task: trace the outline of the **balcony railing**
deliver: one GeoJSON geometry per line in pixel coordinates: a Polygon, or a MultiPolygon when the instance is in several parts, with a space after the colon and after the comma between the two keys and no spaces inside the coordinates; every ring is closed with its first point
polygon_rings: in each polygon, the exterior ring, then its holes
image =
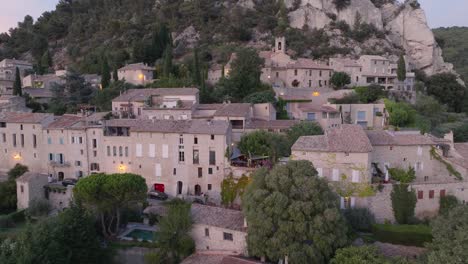
{"type": "Polygon", "coordinates": [[[50,166],[55,167],[70,167],[71,165],[71,163],[69,162],[64,162],[50,161],[49,164],[50,166]]]}

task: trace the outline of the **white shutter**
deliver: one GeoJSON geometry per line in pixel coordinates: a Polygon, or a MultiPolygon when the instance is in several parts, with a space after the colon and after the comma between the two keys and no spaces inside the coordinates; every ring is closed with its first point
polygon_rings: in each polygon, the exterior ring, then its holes
{"type": "Polygon", "coordinates": [[[355,206],[355,199],[356,201],[355,197],[351,197],[351,208],[354,208],[355,206]]]}
{"type": "Polygon", "coordinates": [[[421,146],[418,146],[417,153],[418,156],[422,156],[423,152],[423,150],[421,146]]]}
{"type": "Polygon", "coordinates": [[[154,158],[155,156],[155,146],[154,144],[150,144],[149,147],[149,154],[148,152],[149,157],[154,158]]]}
{"type": "Polygon", "coordinates": [[[317,170],[318,174],[319,177],[323,177],[323,170],[324,169],[320,168],[315,169],[317,170]]]}
{"type": "Polygon", "coordinates": [[[360,181],[359,177],[360,179],[359,175],[359,171],[355,170],[353,170],[352,173],[352,181],[353,183],[357,183],[360,181]]]}
{"type": "Polygon", "coordinates": [[[136,157],[142,157],[142,144],[136,144],[136,157]]]}
{"type": "Polygon", "coordinates": [[[389,181],[389,173],[388,168],[390,168],[390,163],[384,163],[385,180],[385,181],[389,181]]]}
{"type": "Polygon", "coordinates": [[[168,145],[164,144],[162,146],[162,152],[163,152],[162,154],[163,158],[168,158],[169,156],[169,152],[168,154],[169,150],[168,145]]]}
{"type": "Polygon", "coordinates": [[[341,209],[345,209],[345,199],[342,197],[340,197],[340,207],[341,209]]]}
{"type": "Polygon", "coordinates": [[[332,180],[335,181],[339,181],[339,169],[333,169],[333,175],[332,180]]]}
{"type": "Polygon", "coordinates": [[[162,176],[161,169],[161,164],[156,164],[155,167],[155,175],[156,177],[160,177],[162,176]]]}

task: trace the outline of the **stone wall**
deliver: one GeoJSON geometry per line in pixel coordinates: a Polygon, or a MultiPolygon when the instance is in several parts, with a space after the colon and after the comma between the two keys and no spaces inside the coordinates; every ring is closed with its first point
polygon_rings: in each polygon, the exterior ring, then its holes
{"type": "MultiPolygon", "coordinates": [[[[455,183],[428,183],[426,184],[422,183],[409,185],[416,192],[416,196],[421,191],[423,195],[422,199],[418,199],[415,210],[415,216],[420,219],[431,218],[437,216],[439,209],[439,203],[441,192],[445,190],[445,195],[454,195],[462,202],[468,201],[468,182],[459,182],[455,183]],[[434,194],[433,198],[430,198],[430,193],[432,190],[434,194]]],[[[377,222],[382,223],[386,221],[394,222],[395,220],[393,213],[391,197],[391,193],[393,189],[393,185],[386,184],[381,192],[379,190],[375,196],[360,199],[358,206],[367,207],[375,216],[377,222]]]]}

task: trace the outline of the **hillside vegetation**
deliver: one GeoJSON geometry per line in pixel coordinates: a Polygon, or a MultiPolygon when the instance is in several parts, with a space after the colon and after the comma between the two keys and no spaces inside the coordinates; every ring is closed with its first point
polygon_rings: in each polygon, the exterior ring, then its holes
{"type": "MultiPolygon", "coordinates": [[[[197,0],[191,1],[174,0],[61,0],[54,11],[46,12],[35,22],[29,15],[7,34],[0,34],[0,59],[10,57],[29,59],[36,64],[36,72],[46,71],[50,65],[57,69],[72,65],[82,73],[98,73],[101,60],[104,54],[113,69],[131,62],[143,61],[153,65],[162,57],[167,36],[174,40],[173,54],[174,58],[182,61],[196,45],[199,49],[202,62],[217,63],[226,62],[234,48],[238,46],[251,46],[257,49],[269,49],[275,35],[286,35],[292,55],[320,58],[338,54],[348,54],[354,51],[354,47],[362,44],[361,51],[368,53],[380,53],[391,52],[399,48],[388,45],[375,45],[375,41],[385,42],[385,32],[378,30],[374,25],[361,21],[360,15],[351,26],[343,21],[334,21],[324,29],[295,29],[290,27],[289,14],[298,8],[298,3],[288,8],[283,0],[253,0],[250,7],[245,1],[221,0],[197,0]]],[[[378,6],[391,0],[374,0],[373,3],[378,6]]]]}
{"type": "Polygon", "coordinates": [[[438,28],[433,30],[436,37],[437,41],[443,50],[443,55],[445,60],[455,65],[455,70],[460,74],[462,79],[466,82],[468,82],[468,27],[451,27],[449,28],[438,28]]]}

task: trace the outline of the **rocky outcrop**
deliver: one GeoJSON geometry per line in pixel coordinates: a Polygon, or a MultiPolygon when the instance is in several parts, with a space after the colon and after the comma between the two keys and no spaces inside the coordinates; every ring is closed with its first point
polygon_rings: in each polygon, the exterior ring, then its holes
{"type": "MultiPolygon", "coordinates": [[[[345,9],[338,11],[334,5],[332,0],[302,0],[298,8],[289,13],[290,25],[295,28],[302,28],[306,25],[312,29],[323,28],[332,22],[332,17],[346,22],[351,25],[353,25],[356,19],[356,15],[359,13],[363,22],[374,25],[379,29],[383,29],[382,17],[379,9],[374,6],[370,0],[351,0],[351,4],[345,9]]],[[[295,7],[295,0],[287,0],[285,3],[287,7],[291,9],[295,7]]]]}
{"type": "Polygon", "coordinates": [[[392,42],[404,48],[412,63],[416,68],[424,70],[428,74],[434,74],[440,72],[452,71],[453,67],[451,64],[445,63],[442,57],[442,51],[436,42],[434,35],[427,23],[425,12],[420,8],[415,8],[408,3],[393,12],[398,12],[396,16],[389,16],[385,28],[389,33],[388,37],[390,38],[392,42]]]}
{"type": "MultiPolygon", "coordinates": [[[[356,19],[356,15],[359,14],[362,22],[374,25],[379,30],[386,31],[387,35],[387,39],[378,47],[385,47],[386,51],[389,47],[400,47],[404,49],[412,65],[416,68],[424,70],[429,75],[441,72],[453,72],[453,65],[444,62],[441,49],[437,44],[433,34],[427,23],[426,17],[424,11],[420,8],[416,0],[410,0],[403,4],[397,2],[393,4],[385,4],[381,8],[377,8],[370,0],[351,0],[349,6],[342,10],[338,11],[333,3],[333,0],[302,0],[298,2],[297,0],[285,0],[286,6],[290,9],[289,18],[291,27],[300,29],[304,28],[315,29],[329,28],[330,23],[334,20],[339,21],[346,21],[348,25],[353,25],[356,19]]],[[[366,50],[365,43],[354,47],[355,55],[360,55],[359,53],[366,50]]],[[[369,42],[377,42],[377,40],[370,40],[369,42]]]]}

